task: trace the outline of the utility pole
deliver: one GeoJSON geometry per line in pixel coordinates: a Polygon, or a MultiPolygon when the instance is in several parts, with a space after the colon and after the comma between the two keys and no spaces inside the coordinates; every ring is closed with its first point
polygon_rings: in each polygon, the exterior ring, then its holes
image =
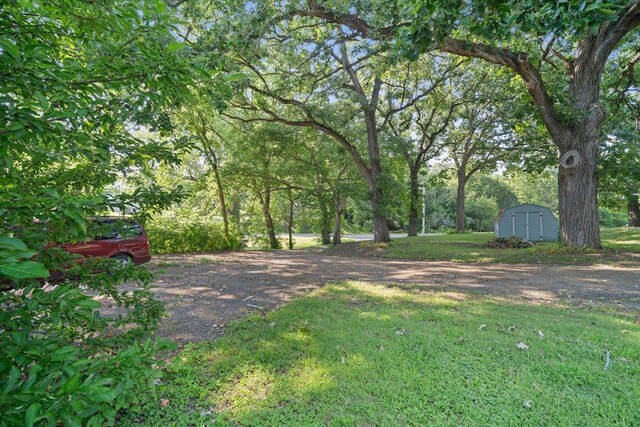
{"type": "Polygon", "coordinates": [[[426,234],[426,188],[427,187],[423,186],[423,192],[422,203],[423,201],[422,208],[422,234],[426,234]]]}

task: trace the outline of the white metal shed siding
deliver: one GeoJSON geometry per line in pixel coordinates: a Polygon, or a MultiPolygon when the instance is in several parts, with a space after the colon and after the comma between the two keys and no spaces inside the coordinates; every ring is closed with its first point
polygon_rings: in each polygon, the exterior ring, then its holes
{"type": "Polygon", "coordinates": [[[544,207],[531,204],[522,204],[504,210],[496,220],[494,224],[494,230],[496,237],[517,237],[531,241],[558,241],[558,221],[554,216],[550,209],[544,207]]]}

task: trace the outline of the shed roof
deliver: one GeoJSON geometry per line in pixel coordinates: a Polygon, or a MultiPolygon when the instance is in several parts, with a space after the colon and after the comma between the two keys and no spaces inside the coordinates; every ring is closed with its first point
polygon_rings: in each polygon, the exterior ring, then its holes
{"type": "Polygon", "coordinates": [[[497,221],[508,211],[525,206],[527,206],[536,207],[541,209],[548,210],[553,216],[553,213],[550,208],[530,203],[525,203],[517,205],[511,207],[500,210],[497,216],[496,217],[495,221],[497,221]]]}

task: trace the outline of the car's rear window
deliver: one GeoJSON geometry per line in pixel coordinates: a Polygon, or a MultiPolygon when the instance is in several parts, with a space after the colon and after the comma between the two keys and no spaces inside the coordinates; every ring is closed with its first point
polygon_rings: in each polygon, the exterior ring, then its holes
{"type": "Polygon", "coordinates": [[[92,221],[89,235],[93,235],[95,240],[115,239],[130,238],[142,235],[143,231],[141,226],[132,220],[126,219],[96,219],[92,221]]]}

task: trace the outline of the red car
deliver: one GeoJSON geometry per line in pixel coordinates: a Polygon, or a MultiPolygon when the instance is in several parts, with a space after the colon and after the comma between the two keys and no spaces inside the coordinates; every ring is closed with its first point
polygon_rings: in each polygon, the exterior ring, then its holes
{"type": "Polygon", "coordinates": [[[109,217],[94,218],[93,225],[96,231],[94,239],[76,243],[62,244],[61,247],[68,252],[81,255],[85,257],[103,257],[116,259],[124,265],[135,264],[142,264],[150,261],[149,242],[143,227],[132,219],[128,219],[109,217]]]}

